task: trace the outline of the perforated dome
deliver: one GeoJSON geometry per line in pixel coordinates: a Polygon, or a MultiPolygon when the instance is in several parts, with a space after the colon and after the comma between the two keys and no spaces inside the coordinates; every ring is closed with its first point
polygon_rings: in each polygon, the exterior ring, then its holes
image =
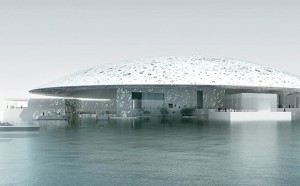
{"type": "Polygon", "coordinates": [[[296,76],[293,76],[276,69],[239,60],[221,58],[201,57],[193,56],[191,57],[160,57],[137,60],[124,61],[105,65],[73,74],[52,82],[39,88],[86,86],[115,85],[205,85],[228,86],[266,87],[296,88],[296,89],[300,88],[300,78],[296,76]]]}

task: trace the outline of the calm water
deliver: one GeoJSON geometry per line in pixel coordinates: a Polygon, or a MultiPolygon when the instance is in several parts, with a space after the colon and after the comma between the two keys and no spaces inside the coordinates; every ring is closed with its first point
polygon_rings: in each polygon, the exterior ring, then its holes
{"type": "Polygon", "coordinates": [[[0,132],[0,185],[300,185],[300,123],[277,123],[273,122],[251,123],[214,123],[192,120],[159,120],[152,119],[147,121],[125,121],[96,122],[92,120],[83,120],[79,123],[68,125],[63,122],[40,122],[41,128],[40,132],[0,132]]]}

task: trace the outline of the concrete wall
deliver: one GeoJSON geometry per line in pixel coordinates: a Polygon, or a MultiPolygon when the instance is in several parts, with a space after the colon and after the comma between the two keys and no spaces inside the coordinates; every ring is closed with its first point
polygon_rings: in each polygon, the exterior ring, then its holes
{"type": "Polygon", "coordinates": [[[30,99],[28,102],[28,108],[12,108],[14,109],[7,108],[3,109],[3,121],[9,122],[13,124],[16,124],[24,122],[32,121],[32,119],[36,118],[41,115],[44,111],[44,115],[50,115],[59,113],[62,115],[66,114],[65,113],[65,103],[64,99],[30,99]]]}
{"type": "MultiPolygon", "coordinates": [[[[163,107],[167,108],[169,112],[169,116],[176,116],[180,115],[180,110],[186,107],[197,108],[197,91],[203,91],[203,109],[215,109],[219,107],[223,107],[223,98],[225,94],[225,91],[221,89],[212,87],[179,87],[175,86],[171,87],[154,87],[148,88],[119,88],[117,91],[116,108],[118,116],[126,117],[143,115],[144,110],[134,109],[132,107],[132,92],[139,92],[160,93],[164,93],[164,99],[163,107]],[[169,104],[173,104],[173,108],[169,108],[169,104]]],[[[151,115],[155,115],[160,116],[160,108],[142,108],[145,110],[149,110],[151,115]]]]}
{"type": "Polygon", "coordinates": [[[28,102],[28,108],[15,108],[11,109],[3,108],[3,116],[2,120],[15,124],[23,122],[32,121],[32,119],[36,119],[44,114],[46,116],[52,116],[57,114],[64,115],[69,115],[84,112],[105,113],[107,110],[109,113],[116,114],[116,101],[113,99],[109,101],[82,101],[74,99],[30,99],[28,102]]]}
{"type": "Polygon", "coordinates": [[[96,101],[98,100],[84,101],[86,100],[81,101],[81,105],[80,110],[83,112],[94,113],[92,112],[99,113],[104,113],[108,112],[112,114],[115,114],[116,112],[116,100],[114,99],[112,99],[108,101],[96,101]]]}

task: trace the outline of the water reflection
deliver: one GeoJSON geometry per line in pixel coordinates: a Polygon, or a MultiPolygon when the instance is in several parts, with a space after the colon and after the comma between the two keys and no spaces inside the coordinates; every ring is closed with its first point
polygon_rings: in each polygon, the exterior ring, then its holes
{"type": "Polygon", "coordinates": [[[16,138],[12,141],[0,143],[0,156],[5,158],[0,158],[0,173],[7,172],[9,174],[0,174],[0,185],[62,185],[66,184],[71,185],[207,185],[296,185],[300,182],[299,169],[300,171],[300,123],[264,122],[237,123],[209,122],[204,120],[188,119],[156,118],[132,120],[120,120],[98,121],[86,118],[78,120],[74,120],[70,123],[64,122],[49,122],[39,123],[41,130],[37,135],[21,138],[16,138]]]}

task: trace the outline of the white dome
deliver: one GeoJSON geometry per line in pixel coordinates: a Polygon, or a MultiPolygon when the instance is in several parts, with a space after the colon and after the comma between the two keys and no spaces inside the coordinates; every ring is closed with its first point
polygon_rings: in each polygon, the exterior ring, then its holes
{"type": "Polygon", "coordinates": [[[265,87],[292,88],[296,89],[300,88],[300,78],[295,76],[290,75],[279,70],[272,68],[243,61],[230,59],[191,56],[193,57],[159,57],[136,60],[124,61],[105,65],[76,73],[50,83],[40,88],[60,87],[89,86],[114,85],[203,85],[226,86],[261,87],[265,87]]]}

